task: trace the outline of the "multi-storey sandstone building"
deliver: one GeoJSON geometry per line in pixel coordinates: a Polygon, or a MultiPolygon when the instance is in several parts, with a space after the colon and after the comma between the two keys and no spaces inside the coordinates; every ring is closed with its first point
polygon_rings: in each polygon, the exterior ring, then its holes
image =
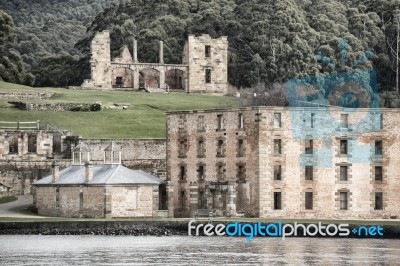
{"type": "Polygon", "coordinates": [[[228,87],[227,71],[228,49],[228,42],[226,36],[216,39],[212,39],[207,33],[200,36],[189,35],[182,56],[182,64],[168,64],[164,63],[163,42],[160,40],[159,56],[159,61],[155,63],[142,63],[138,61],[137,52],[137,42],[133,39],[133,59],[126,45],[122,50],[121,55],[115,59],[111,59],[110,42],[110,35],[108,31],[104,31],[96,34],[91,44],[91,79],[83,81],[82,87],[88,88],[109,89],[115,88],[120,89],[137,90],[141,88],[150,91],[184,91],[190,93],[203,93],[226,94],[228,87]]]}
{"type": "Polygon", "coordinates": [[[176,217],[192,217],[197,209],[215,209],[218,214],[228,215],[243,212],[250,216],[269,217],[360,218],[380,218],[400,216],[400,159],[398,155],[400,151],[400,111],[392,109],[296,108],[265,107],[254,107],[228,110],[207,110],[172,112],[167,113],[167,178],[174,186],[173,210],[176,217]]]}

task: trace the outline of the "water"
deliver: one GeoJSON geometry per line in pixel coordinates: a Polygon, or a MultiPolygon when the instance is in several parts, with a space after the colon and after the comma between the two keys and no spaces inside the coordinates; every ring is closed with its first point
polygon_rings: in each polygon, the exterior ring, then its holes
{"type": "Polygon", "coordinates": [[[363,264],[369,265],[376,264],[385,264],[396,265],[400,264],[400,240],[356,239],[288,238],[284,240],[276,238],[256,238],[251,241],[247,241],[243,238],[213,237],[196,237],[180,236],[160,237],[146,236],[140,237],[126,236],[58,236],[18,235],[1,235],[0,240],[0,265],[9,265],[113,265],[187,265],[228,264],[232,265],[241,264],[255,265],[268,264],[311,264],[340,265],[363,264]]]}

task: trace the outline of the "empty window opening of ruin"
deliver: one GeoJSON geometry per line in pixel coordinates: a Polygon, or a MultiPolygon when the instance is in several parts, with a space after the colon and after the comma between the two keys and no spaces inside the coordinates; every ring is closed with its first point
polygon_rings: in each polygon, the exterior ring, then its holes
{"type": "Polygon", "coordinates": [[[209,45],[205,45],[205,57],[207,58],[211,57],[211,46],[209,45]]]}
{"type": "Polygon", "coordinates": [[[211,84],[211,69],[205,69],[205,83],[209,84],[210,82],[211,84]]]}

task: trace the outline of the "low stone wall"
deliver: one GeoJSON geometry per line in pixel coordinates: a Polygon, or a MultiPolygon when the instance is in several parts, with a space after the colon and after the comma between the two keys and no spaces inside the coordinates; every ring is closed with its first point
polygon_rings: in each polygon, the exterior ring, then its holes
{"type": "Polygon", "coordinates": [[[25,99],[23,100],[43,99],[47,99],[53,97],[55,93],[43,91],[20,91],[4,90],[0,90],[0,99],[13,100],[18,100],[25,99]]]}
{"type": "Polygon", "coordinates": [[[17,101],[15,102],[9,102],[19,109],[26,111],[97,111],[98,106],[95,110],[93,110],[93,106],[98,104],[88,103],[28,103],[17,101]]]}

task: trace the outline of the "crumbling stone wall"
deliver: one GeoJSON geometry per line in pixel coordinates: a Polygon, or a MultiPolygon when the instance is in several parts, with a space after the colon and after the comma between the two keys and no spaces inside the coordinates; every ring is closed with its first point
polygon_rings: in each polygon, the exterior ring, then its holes
{"type": "Polygon", "coordinates": [[[190,35],[184,49],[182,57],[182,64],[165,64],[163,53],[163,42],[160,40],[159,63],[139,63],[137,60],[137,47],[136,40],[133,40],[133,60],[127,47],[123,47],[121,55],[113,60],[111,60],[110,53],[110,40],[108,31],[104,31],[96,33],[91,45],[91,79],[84,81],[81,87],[98,89],[125,88],[131,88],[136,90],[142,88],[146,88],[150,91],[179,90],[184,90],[189,93],[198,93],[227,94],[228,90],[227,66],[228,58],[227,54],[228,48],[228,42],[226,36],[216,39],[212,39],[209,35],[205,34],[198,36],[190,35]],[[151,90],[159,87],[160,90],[151,90]]]}
{"type": "Polygon", "coordinates": [[[121,153],[122,157],[121,160],[123,165],[131,169],[139,169],[155,175],[164,180],[166,179],[166,141],[163,139],[114,139],[116,140],[106,139],[82,139],[81,141],[85,143],[91,150],[91,160],[96,164],[100,164],[104,162],[104,149],[113,141],[121,148],[121,153]]]}
{"type": "Polygon", "coordinates": [[[30,91],[25,90],[21,91],[17,90],[0,90],[0,99],[13,100],[19,100],[23,99],[25,100],[42,99],[46,99],[50,98],[54,96],[54,93],[45,91],[30,91]]]}
{"type": "Polygon", "coordinates": [[[188,93],[206,93],[227,94],[228,90],[228,80],[227,76],[228,62],[228,41],[226,36],[215,39],[211,38],[208,34],[204,34],[197,37],[193,35],[189,35],[184,50],[182,62],[189,66],[189,73],[188,78],[189,86],[188,93]],[[208,80],[205,76],[210,75],[208,80]]]}
{"type": "Polygon", "coordinates": [[[91,43],[91,58],[90,62],[91,66],[91,80],[84,80],[82,87],[96,88],[107,89],[111,89],[112,87],[111,74],[112,76],[111,65],[110,42],[110,36],[109,31],[103,31],[97,33],[91,43]]]}

